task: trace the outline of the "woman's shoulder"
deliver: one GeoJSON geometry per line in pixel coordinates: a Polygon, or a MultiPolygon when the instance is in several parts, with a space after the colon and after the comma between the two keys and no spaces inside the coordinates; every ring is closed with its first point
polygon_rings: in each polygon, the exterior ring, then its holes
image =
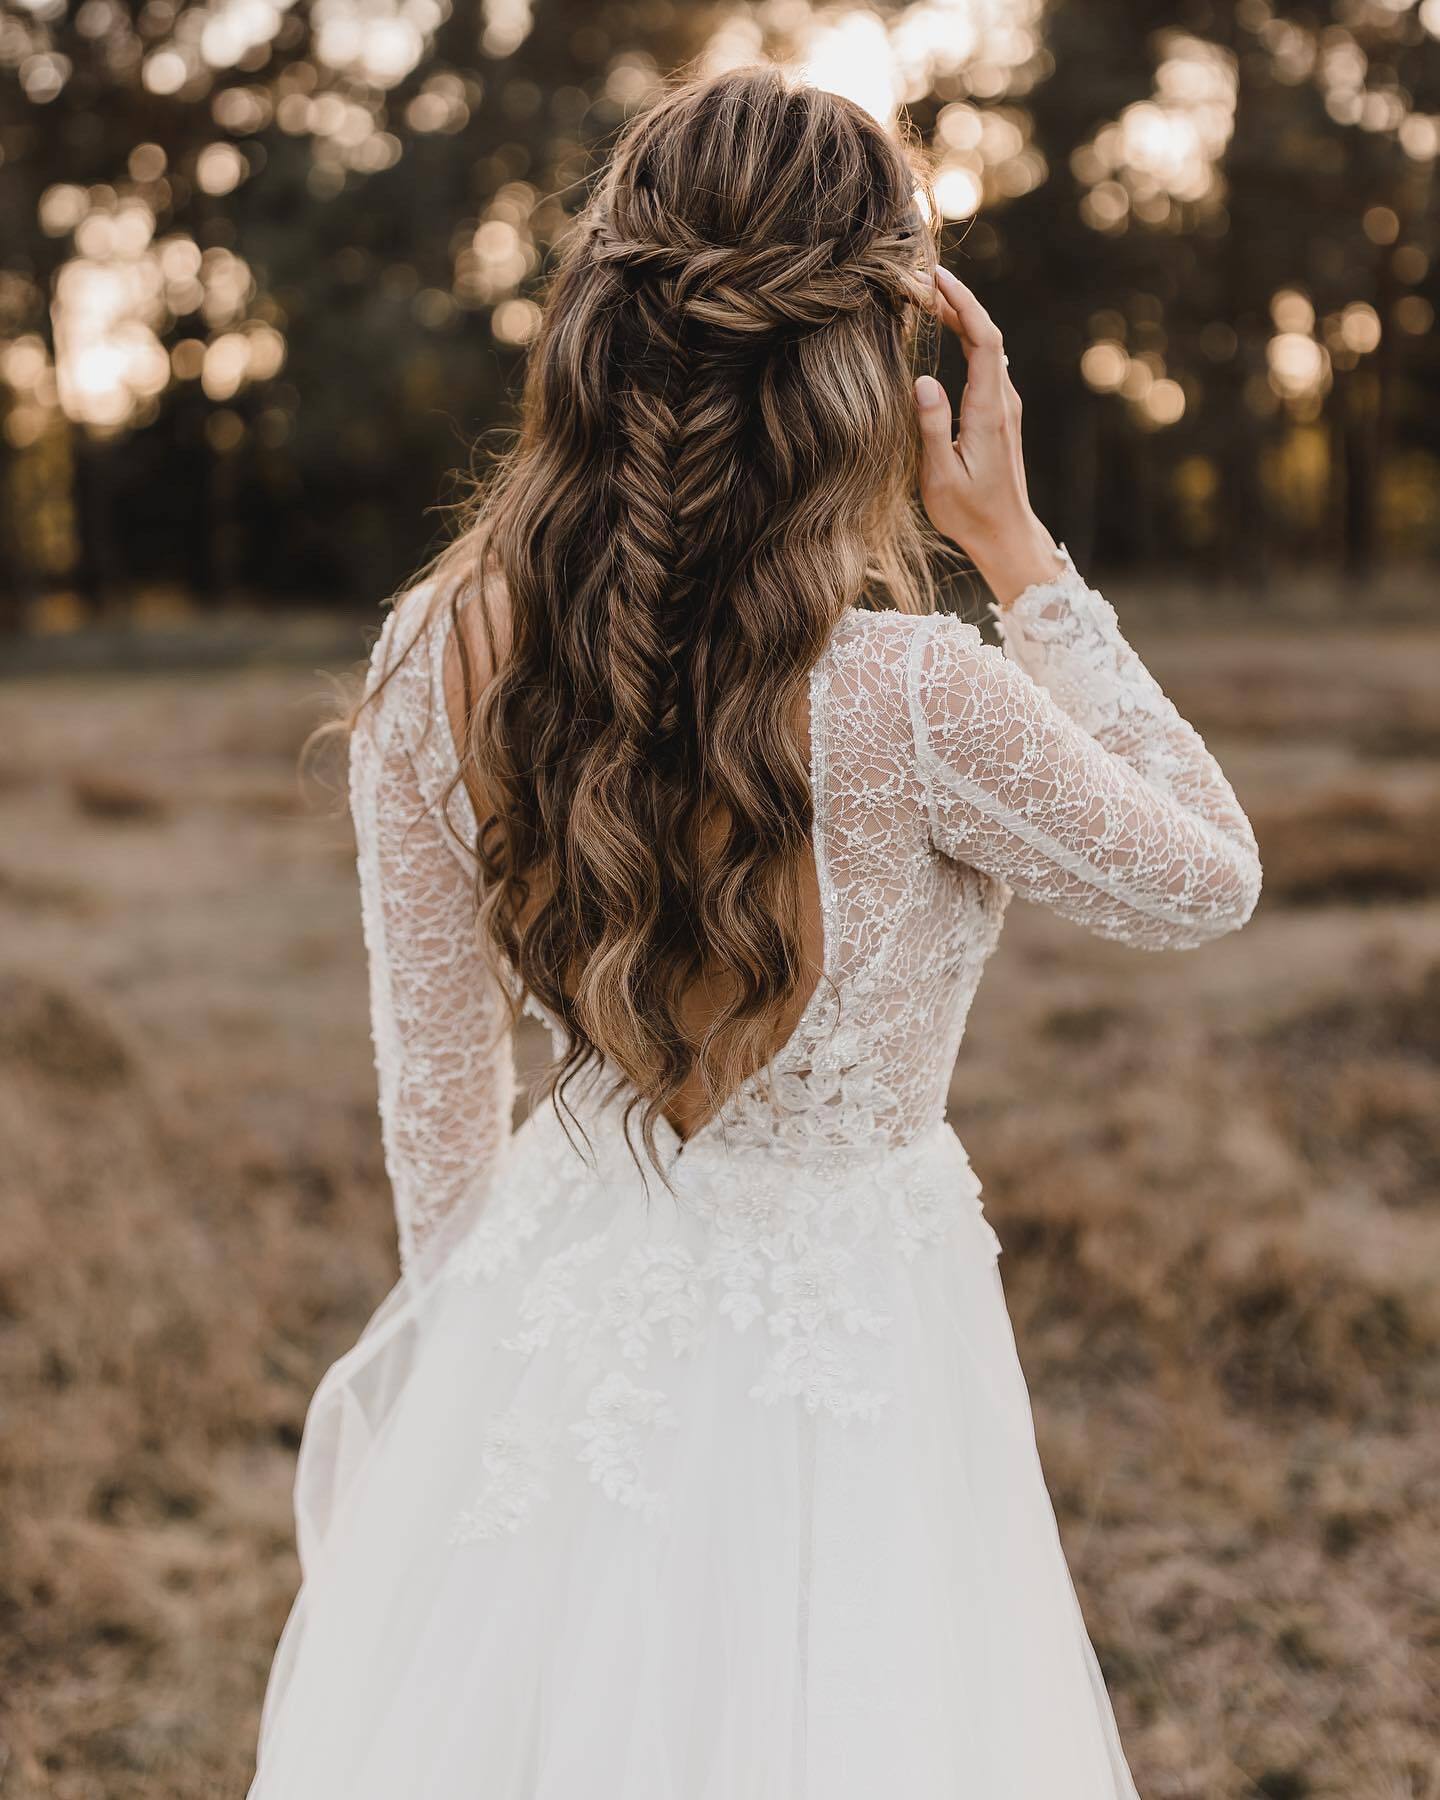
{"type": "Polygon", "coordinates": [[[390,599],[378,634],[371,648],[366,691],[376,695],[407,672],[412,685],[418,672],[428,670],[432,655],[431,637],[434,621],[436,593],[434,582],[422,581],[390,599]]]}
{"type": "Polygon", "coordinates": [[[503,595],[492,582],[483,596],[441,573],[416,583],[395,598],[373,647],[366,682],[366,697],[376,714],[391,724],[446,718],[456,742],[463,742],[473,701],[493,677],[508,640],[508,612],[503,595]]]}
{"type": "Polygon", "coordinates": [[[862,753],[889,766],[906,767],[918,762],[921,747],[936,719],[971,713],[988,702],[988,697],[1006,671],[1004,652],[985,638],[978,626],[946,610],[921,614],[854,610],[840,624],[827,659],[828,677],[822,685],[825,731],[837,754],[862,753]]]}
{"type": "Polygon", "coordinates": [[[977,626],[948,611],[940,610],[923,613],[909,613],[891,609],[852,607],[842,616],[836,640],[865,643],[892,653],[906,653],[915,644],[935,634],[952,641],[983,643],[983,638],[977,626]]]}
{"type": "Polygon", "coordinates": [[[393,599],[371,649],[362,700],[354,718],[357,732],[383,750],[398,744],[413,745],[422,733],[434,706],[439,665],[434,652],[434,606],[428,583],[420,583],[393,599]]]}
{"type": "Polygon", "coordinates": [[[896,705],[904,705],[918,669],[927,659],[927,647],[932,643],[956,653],[983,651],[989,648],[977,627],[949,612],[910,613],[852,608],[842,617],[831,641],[829,656],[839,685],[879,701],[889,697],[896,705]]]}

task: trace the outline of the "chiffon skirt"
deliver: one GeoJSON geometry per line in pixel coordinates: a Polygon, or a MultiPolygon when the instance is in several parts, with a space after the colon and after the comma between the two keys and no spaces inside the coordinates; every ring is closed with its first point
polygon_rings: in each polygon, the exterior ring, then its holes
{"type": "Polygon", "coordinates": [[[614,1123],[597,1121],[587,1156],[545,1107],[516,1135],[488,1186],[478,1224],[427,1281],[404,1280],[317,1392],[306,1426],[296,1492],[303,1584],[269,1679],[252,1800],[986,1800],[1132,1800],[1135,1794],[1059,1542],[997,1270],[997,1247],[960,1142],[942,1125],[903,1147],[824,1154],[696,1142],[671,1161],[672,1192],[641,1178],[614,1123]]]}

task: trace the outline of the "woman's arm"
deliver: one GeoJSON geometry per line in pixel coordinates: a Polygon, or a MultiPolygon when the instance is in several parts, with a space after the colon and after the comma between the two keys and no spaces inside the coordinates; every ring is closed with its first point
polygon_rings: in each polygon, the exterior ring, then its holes
{"type": "Polygon", "coordinates": [[[1135,768],[1152,787],[1180,802],[1186,810],[1211,822],[1249,855],[1255,856],[1254,835],[1227,779],[1193,727],[1181,715],[1121,633],[1115,610],[1081,578],[1067,552],[1057,552],[1063,566],[1052,580],[1026,588],[1010,606],[991,606],[1007,655],[1050,695],[1060,709],[1105,747],[1135,768]]]}
{"type": "Polygon", "coordinates": [[[1085,719],[1069,715],[1050,692],[958,620],[939,616],[917,628],[911,647],[909,690],[917,760],[930,811],[932,841],[943,853],[978,868],[1101,935],[1147,949],[1191,948],[1244,924],[1259,897],[1260,867],[1251,830],[1224,777],[1195,732],[1179,718],[1113,626],[1113,613],[1081,584],[1072,592],[1063,581],[1031,592],[1020,601],[1053,627],[1045,671],[1061,691],[1085,695],[1085,719]],[[1096,671],[1097,632],[1110,660],[1096,671]],[[1070,629],[1078,647],[1071,657],[1063,640],[1070,629]]]}
{"type": "Polygon", "coordinates": [[[428,1275],[474,1220],[489,1176],[509,1134],[515,1083],[508,1003],[478,939],[473,881],[461,845],[447,820],[444,802],[455,758],[430,639],[440,624],[424,625],[425,595],[417,594],[389,620],[373,655],[367,694],[351,743],[350,784],[370,982],[372,1023],[386,1164],[393,1190],[404,1269],[428,1275]]]}
{"type": "Polygon", "coordinates": [[[921,494],[933,525],[969,553],[996,596],[995,612],[1007,657],[985,645],[975,628],[942,617],[917,630],[910,652],[909,693],[918,762],[929,800],[933,841],[941,851],[979,867],[1106,936],[1153,948],[1193,946],[1245,922],[1257,901],[1261,874],[1253,834],[1228,782],[1194,730],[1183,720],[1121,635],[1113,609],[1084,582],[1030,509],[1021,444],[1021,410],[998,329],[971,292],[945,270],[936,270],[935,313],[964,344],[968,376],[957,431],[943,390],[928,376],[915,383],[923,453],[921,494]]]}

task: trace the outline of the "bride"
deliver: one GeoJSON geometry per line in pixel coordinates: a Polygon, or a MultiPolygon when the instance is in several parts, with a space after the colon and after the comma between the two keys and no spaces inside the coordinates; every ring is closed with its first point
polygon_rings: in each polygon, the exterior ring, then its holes
{"type": "Polygon", "coordinates": [[[296,1490],[303,1586],[271,1671],[252,1800],[1108,1800],[1135,1792],[1058,1541],[977,1182],[944,1108],[966,1013],[1014,892],[1105,936],[1150,949],[1199,946],[1249,918],[1261,880],[1253,836],[1225,777],[1028,506],[1016,398],[997,330],[969,289],[936,265],[917,172],[896,140],[850,103],[762,68],[677,88],[628,130],[562,257],[531,358],[518,445],[466,531],[388,619],[352,730],[351,771],[383,1131],[406,1272],[359,1342],[325,1377],[308,1417],[296,1490]],[[915,483],[932,527],[970,555],[992,589],[1002,650],[936,607],[915,483]],[[539,1102],[513,1131],[512,1027],[525,1008],[548,1026],[555,1055],[539,1102]],[[911,366],[931,317],[961,338],[969,371],[956,435],[946,394],[911,366]]]}

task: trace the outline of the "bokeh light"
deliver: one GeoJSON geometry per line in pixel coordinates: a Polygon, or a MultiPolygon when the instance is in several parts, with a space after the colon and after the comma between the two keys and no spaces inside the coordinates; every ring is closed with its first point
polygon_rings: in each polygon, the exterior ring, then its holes
{"type": "Polygon", "coordinates": [[[541,315],[539,307],[533,301],[512,297],[500,303],[492,313],[492,327],[495,337],[502,343],[513,346],[520,346],[529,342],[539,327],[541,315]]]}
{"type": "MultiPolygon", "coordinates": [[[[284,339],[276,327],[247,315],[257,287],[246,260],[220,245],[203,250],[187,233],[156,234],[156,215],[139,192],[121,196],[114,188],[62,186],[45,190],[39,206],[42,227],[54,235],[69,230],[74,251],[56,271],[51,309],[55,362],[51,407],[94,434],[110,434],[139,425],[155,415],[157,402],[172,381],[199,378],[211,398],[230,398],[250,381],[270,379],[284,363],[284,339]],[[211,339],[183,338],[168,350],[165,341],[180,319],[196,317],[214,334],[211,339]]],[[[211,165],[218,187],[207,186],[203,167],[218,152],[239,157],[231,145],[211,145],[197,158],[197,177],[208,192],[231,192],[229,160],[211,165]]],[[[24,338],[6,370],[30,371],[26,384],[38,389],[34,350],[40,339],[24,338]]],[[[141,155],[141,168],[163,170],[164,160],[141,155]]],[[[48,404],[32,395],[32,408],[48,404]]]]}
{"type": "Polygon", "coordinates": [[[1272,297],[1270,308],[1272,320],[1278,332],[1289,334],[1308,334],[1312,332],[1315,324],[1315,309],[1308,296],[1298,290],[1284,289],[1276,292],[1272,297]]]}
{"type": "Polygon", "coordinates": [[[1278,333],[1270,339],[1266,350],[1271,387],[1283,399],[1293,401],[1307,400],[1317,396],[1328,386],[1330,377],[1329,359],[1324,347],[1311,337],[1295,331],[1278,333]]]}
{"type": "Polygon", "coordinates": [[[1169,378],[1160,378],[1153,383],[1145,397],[1144,410],[1150,422],[1158,426],[1170,426],[1178,423],[1185,413],[1186,405],[1184,390],[1178,382],[1169,378]]]}
{"type": "Polygon", "coordinates": [[[504,59],[519,49],[531,32],[534,22],[530,0],[483,0],[480,48],[485,55],[497,59],[504,59]]]}
{"type": "Polygon", "coordinates": [[[1132,218],[1150,227],[1177,226],[1220,208],[1225,191],[1220,164],[1234,128],[1237,80],[1233,55],[1222,48],[1183,32],[1169,32],[1161,37],[1162,52],[1152,98],[1129,106],[1072,156],[1072,172],[1090,189],[1081,202],[1082,218],[1099,232],[1124,230],[1132,218]]]}
{"type": "Polygon", "coordinates": [[[1382,336],[1380,319],[1374,307],[1365,302],[1356,301],[1344,308],[1340,316],[1340,334],[1345,347],[1358,355],[1366,355],[1378,348],[1382,336]]]}
{"type": "Polygon", "coordinates": [[[232,193],[249,172],[245,157],[230,143],[213,143],[201,151],[196,162],[196,180],[202,190],[213,197],[232,193]]]}
{"type": "Polygon", "coordinates": [[[1123,345],[1110,339],[1090,344],[1081,357],[1081,373],[1088,385],[1098,392],[1118,392],[1124,381],[1130,361],[1123,345]]]}

